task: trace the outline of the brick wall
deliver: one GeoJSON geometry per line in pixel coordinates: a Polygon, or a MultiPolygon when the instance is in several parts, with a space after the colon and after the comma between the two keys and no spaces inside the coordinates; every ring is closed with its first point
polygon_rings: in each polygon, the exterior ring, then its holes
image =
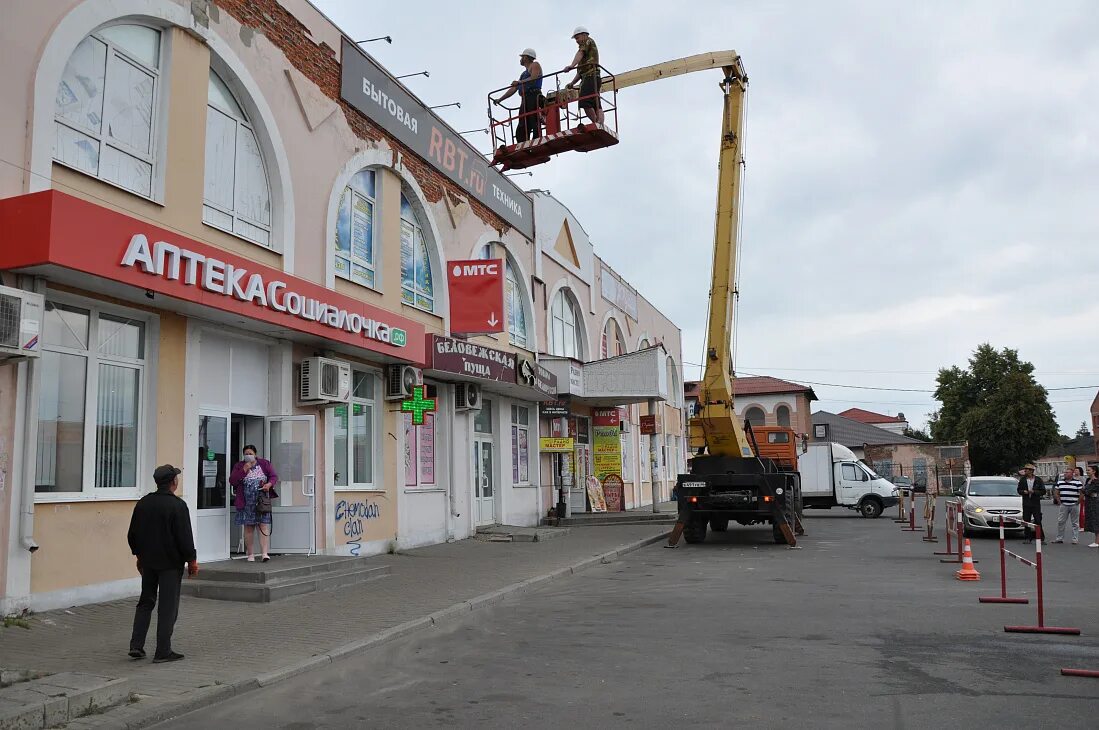
{"type": "Polygon", "coordinates": [[[489,209],[450,181],[410,150],[340,98],[341,68],[337,51],[323,42],[317,43],[313,41],[306,26],[275,0],[215,0],[214,4],[232,16],[243,25],[262,35],[282,51],[298,71],[316,84],[323,93],[339,104],[352,130],[360,139],[374,143],[385,140],[392,148],[401,151],[404,164],[416,180],[428,202],[437,203],[446,192],[454,200],[460,198],[468,201],[475,215],[501,235],[511,228],[489,209]]]}

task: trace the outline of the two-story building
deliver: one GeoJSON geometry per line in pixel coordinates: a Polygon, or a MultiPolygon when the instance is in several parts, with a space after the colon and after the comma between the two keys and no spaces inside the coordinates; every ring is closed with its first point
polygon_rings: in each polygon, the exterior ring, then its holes
{"type": "MultiPolygon", "coordinates": [[[[586,407],[653,402],[664,414],[661,448],[677,449],[680,358],[678,331],[578,241],[569,257],[558,250],[557,202],[522,191],[307,1],[49,0],[9,7],[0,31],[8,62],[0,79],[0,278],[4,307],[23,306],[23,330],[36,332],[0,362],[0,612],[28,606],[42,609],[136,594],[138,584],[124,536],[135,501],[152,488],[150,474],[158,463],[179,466],[201,561],[223,561],[244,551],[227,474],[249,443],[274,463],[280,477],[271,538],[273,553],[366,555],[471,536],[481,524],[534,524],[552,504],[538,448],[540,405],[573,392],[550,368],[555,354],[592,373],[572,405],[578,446],[586,407]],[[505,278],[503,309],[481,332],[453,331],[449,262],[486,258],[499,263],[505,278]],[[610,321],[635,336],[627,357],[643,353],[619,391],[606,385],[592,364],[606,355],[600,337],[610,321]],[[536,206],[548,210],[548,233],[536,232],[536,206]]],[[[647,499],[640,488],[626,498],[636,505],[647,499]]]]}

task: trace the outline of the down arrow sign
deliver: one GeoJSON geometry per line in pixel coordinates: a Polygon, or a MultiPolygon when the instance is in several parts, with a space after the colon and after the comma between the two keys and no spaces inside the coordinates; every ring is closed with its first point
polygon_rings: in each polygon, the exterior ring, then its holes
{"type": "Polygon", "coordinates": [[[489,326],[495,328],[499,322],[496,318],[495,313],[496,312],[492,312],[489,320],[488,321],[489,326]]]}

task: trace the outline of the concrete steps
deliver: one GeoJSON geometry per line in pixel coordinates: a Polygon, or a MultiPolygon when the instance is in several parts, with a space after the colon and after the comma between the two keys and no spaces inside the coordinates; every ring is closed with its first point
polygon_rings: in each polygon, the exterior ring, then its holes
{"type": "Polygon", "coordinates": [[[477,539],[493,542],[542,542],[569,534],[569,528],[547,527],[527,527],[503,525],[477,528],[477,539]]]}
{"type": "Polygon", "coordinates": [[[270,602],[310,593],[333,590],[382,578],[390,574],[390,567],[367,558],[323,556],[285,556],[275,558],[269,563],[237,561],[224,561],[203,566],[197,579],[185,579],[181,590],[185,595],[216,600],[243,602],[270,602]]]}
{"type": "Polygon", "coordinates": [[[620,512],[616,513],[587,513],[583,515],[577,515],[557,521],[553,518],[543,518],[541,524],[566,527],[615,525],[671,525],[676,522],[677,514],[670,512],[652,513],[630,512],[620,512]]]}

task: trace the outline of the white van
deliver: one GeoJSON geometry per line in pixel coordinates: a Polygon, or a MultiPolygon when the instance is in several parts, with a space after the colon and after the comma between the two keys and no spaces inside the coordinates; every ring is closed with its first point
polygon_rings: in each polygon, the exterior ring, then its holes
{"type": "Polygon", "coordinates": [[[875,518],[881,515],[885,508],[898,504],[897,488],[860,461],[851,450],[841,444],[824,442],[809,444],[806,452],[798,456],[798,468],[800,473],[803,509],[828,509],[834,506],[841,506],[856,510],[864,517],[875,518]]]}

